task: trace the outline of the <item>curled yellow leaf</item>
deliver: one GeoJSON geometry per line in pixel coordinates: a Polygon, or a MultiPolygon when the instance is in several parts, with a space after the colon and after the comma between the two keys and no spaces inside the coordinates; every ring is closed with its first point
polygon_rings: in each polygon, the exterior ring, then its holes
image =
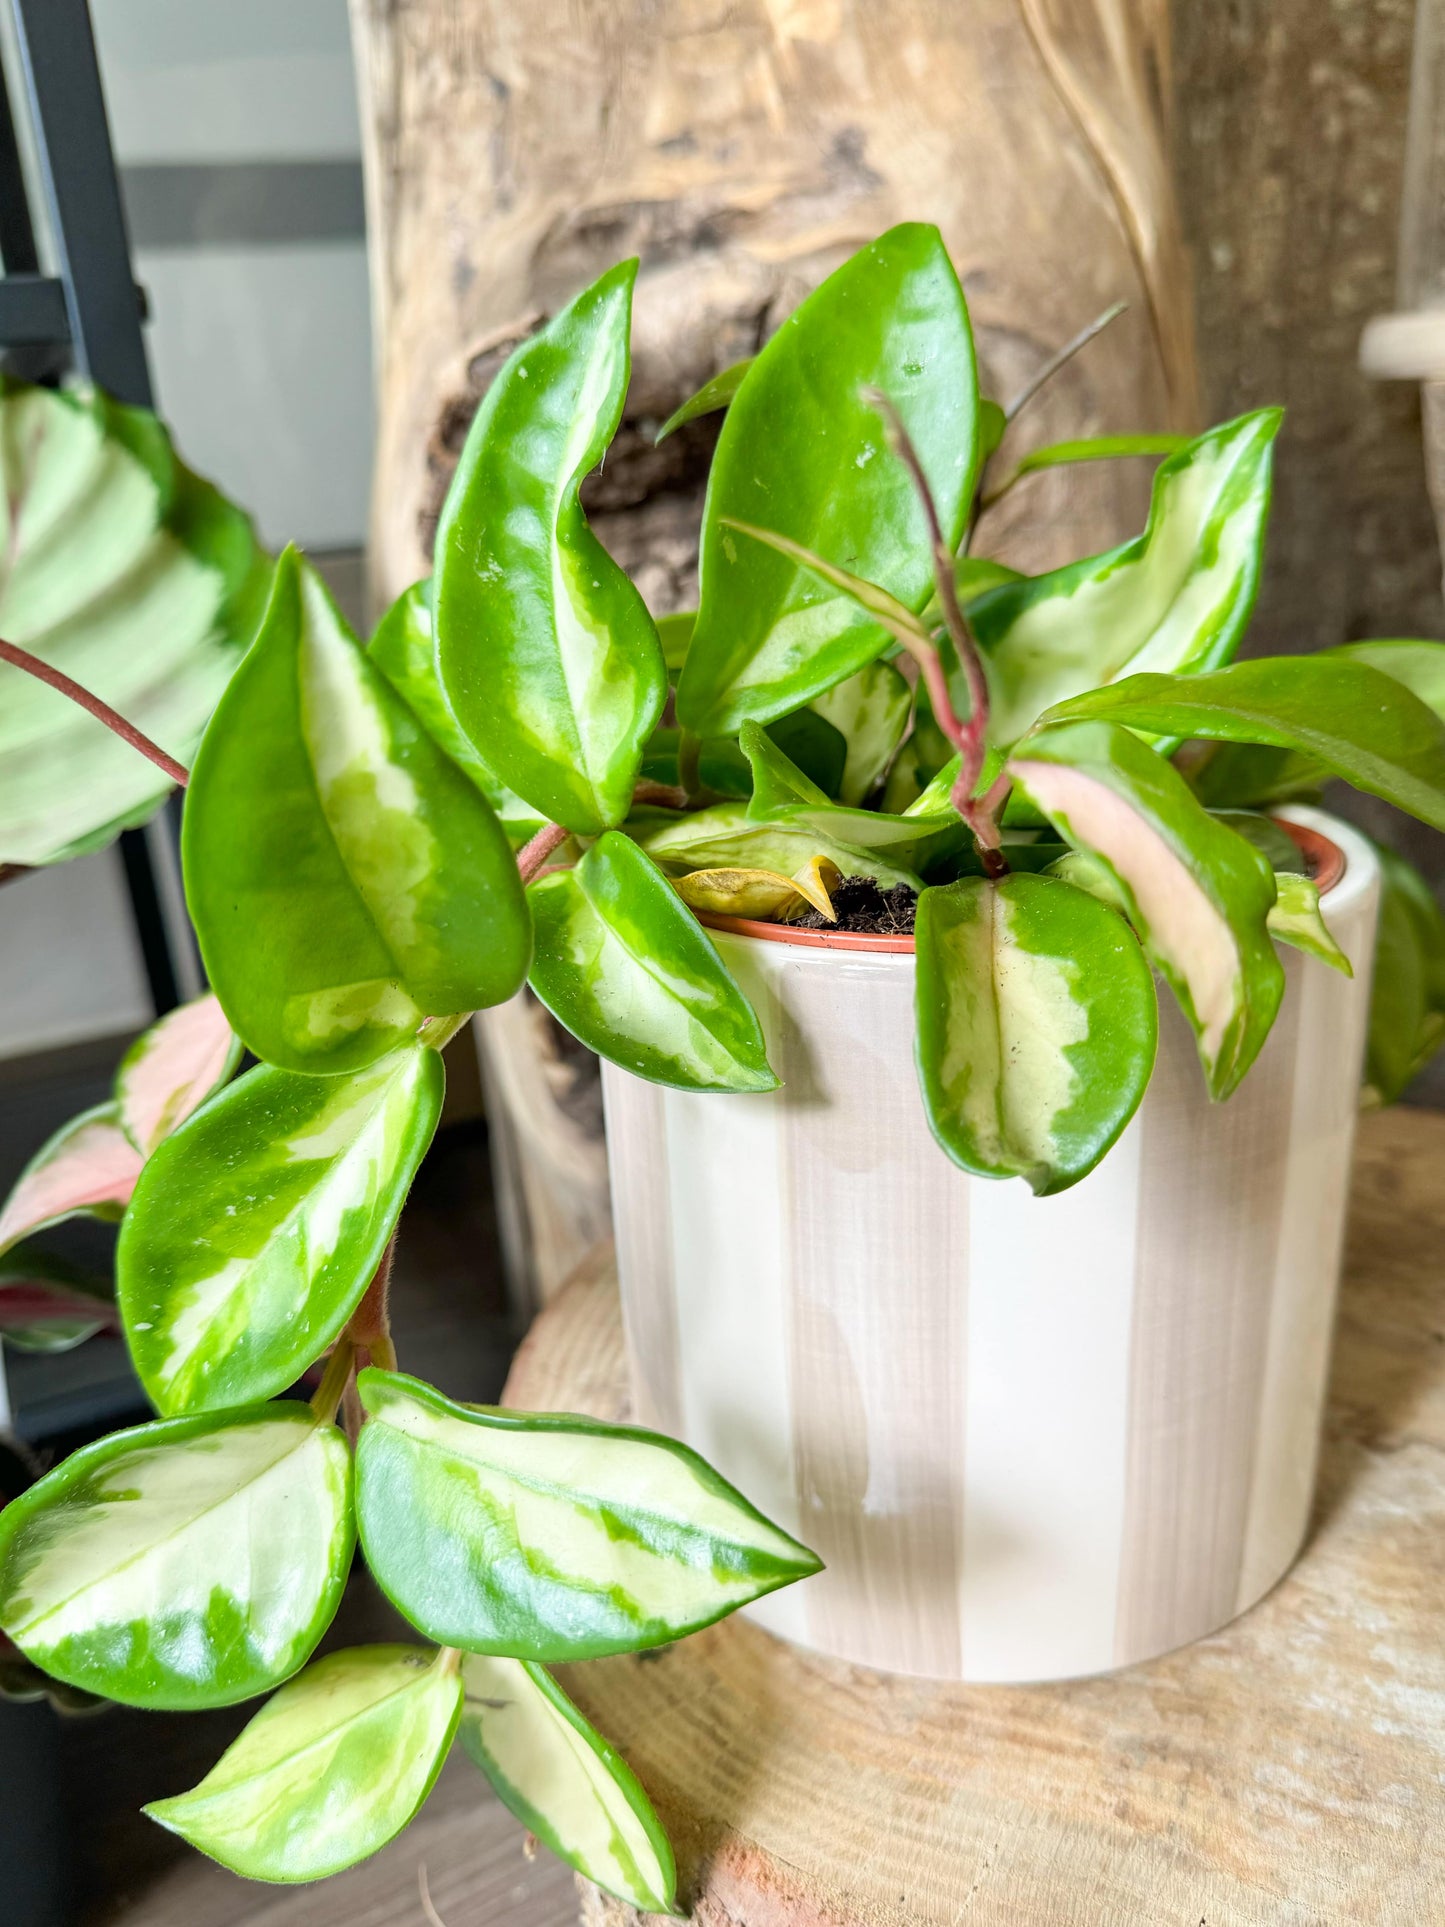
{"type": "Polygon", "coordinates": [[[835,920],[830,895],[840,876],[837,866],[824,856],[815,856],[792,878],[767,869],[732,867],[700,869],[675,879],[675,889],[692,910],[751,919],[786,921],[810,905],[831,921],[835,920]]]}

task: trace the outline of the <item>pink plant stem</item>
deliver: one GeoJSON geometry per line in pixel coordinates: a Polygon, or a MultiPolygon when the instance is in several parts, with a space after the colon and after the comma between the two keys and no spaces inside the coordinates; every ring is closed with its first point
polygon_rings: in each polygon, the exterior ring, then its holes
{"type": "Polygon", "coordinates": [[[937,723],[960,754],[960,769],[950,794],[953,805],[976,838],[987,875],[994,878],[1006,872],[992,800],[1000,790],[996,783],[984,799],[974,797],[986,754],[989,695],[982,663],[957,596],[953,552],[944,535],[934,499],[916,451],[894,406],[879,390],[864,389],[864,399],[882,414],[892,447],[908,469],[928,522],[938,601],[968,687],[970,712],[966,722],[955,711],[942,660],[937,647],[915,647],[912,651],[920,665],[937,723]]]}
{"type": "Polygon", "coordinates": [[[523,884],[531,881],[546,862],[548,857],[566,840],[570,833],[565,827],[555,824],[548,824],[528,841],[517,854],[516,860],[519,874],[523,884]]]}
{"type": "Polygon", "coordinates": [[[189,780],[189,771],[104,701],[62,672],[23,649],[0,639],[0,660],[26,672],[65,696],[103,723],[120,738],[155,764],[175,784],[184,788],[189,780]]]}

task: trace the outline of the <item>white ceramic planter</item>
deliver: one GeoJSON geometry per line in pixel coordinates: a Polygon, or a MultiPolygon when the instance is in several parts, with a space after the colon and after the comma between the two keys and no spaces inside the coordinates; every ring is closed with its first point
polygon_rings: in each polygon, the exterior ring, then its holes
{"type": "Polygon", "coordinates": [[[1062,1196],[1036,1200],[1023,1183],[972,1180],[947,1161],[927,1130],[913,1072],[913,956],[815,949],[716,932],[718,947],[757,1009],[783,1089],[757,1098],[670,1092],[603,1065],[622,1301],[639,1419],[691,1443],[765,1511],[820,1552],[827,1571],[750,1609],[771,1630],[823,1652],[885,1669],[979,1682],[1063,1678],[1139,1662],[1214,1631],[1259,1599],[1293,1562],[1308,1524],[1325,1387],[1368,998],[1379,872],[1368,843],[1332,818],[1294,811],[1345,851],[1346,873],[1324,899],[1329,925],[1356,968],[1353,981],[1292,950],[1283,1010],[1256,1066],[1226,1105],[1208,1102],[1192,1037],[1168,993],[1161,991],[1158,1066],[1138,1116],[1098,1171],[1062,1196]]]}

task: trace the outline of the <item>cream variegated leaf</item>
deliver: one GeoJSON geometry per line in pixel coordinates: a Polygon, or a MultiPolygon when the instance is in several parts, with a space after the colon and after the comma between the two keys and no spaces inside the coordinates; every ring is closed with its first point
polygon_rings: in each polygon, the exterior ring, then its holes
{"type": "Polygon", "coordinates": [[[840,731],[848,748],[838,800],[848,807],[859,807],[885,775],[907,730],[913,697],[907,681],[892,664],[875,661],[813,701],[811,708],[840,731]]]}
{"type": "Polygon", "coordinates": [[[303,1664],[336,1612],[353,1545],[350,1452],[344,1436],[301,1405],[270,1405],[220,1415],[164,1421],[117,1433],[77,1452],[0,1512],[0,1625],[30,1659],[56,1678],[128,1705],[177,1709],[226,1705],[269,1689],[303,1664]]]}
{"type": "Polygon", "coordinates": [[[24,1169],[0,1212],[0,1253],[37,1231],[79,1214],[114,1221],[122,1216],[141,1171],[143,1159],[121,1126],[117,1104],[109,1103],[75,1117],[51,1137],[24,1169]]]}
{"type": "Polygon", "coordinates": [[[1199,804],[1174,768],[1125,728],[1115,724],[1085,723],[1046,728],[1028,737],[1008,766],[1016,784],[1069,842],[1106,863],[1122,892],[1130,923],[1172,989],[1192,1026],[1211,1093],[1216,1098],[1228,1097],[1255,1059],[1279,1008],[1285,978],[1265,923],[1276,896],[1273,870],[1263,854],[1199,804]]]}
{"type": "Polygon", "coordinates": [[[154,1820],[233,1872],[253,1880],[290,1883],[321,1879],[370,1856],[405,1827],[422,1805],[445,1759],[461,1712],[462,1691],[457,1654],[436,1654],[407,1645],[379,1645],[336,1652],[312,1664],[273,1696],[199,1784],[187,1793],[153,1802],[143,1810],[154,1820]]]}
{"type": "Polygon", "coordinates": [[[143,1156],[147,1156],[196,1109],[204,1100],[233,1074],[243,1051],[215,997],[209,993],[168,1013],[138,1039],[123,1059],[117,1073],[115,1094],[121,1126],[143,1156]]]}
{"type": "Polygon", "coordinates": [[[1276,876],[1277,898],[1267,917],[1268,930],[1276,939],[1314,956],[1347,977],[1353,976],[1353,966],[1329,930],[1322,913],[1318,888],[1311,879],[1299,874],[1283,873],[1276,876]]]}
{"type": "Polygon", "coordinates": [[[240,1079],[160,1146],[146,1165],[123,1229],[117,1256],[118,1296],[133,1359],[148,1394],[163,1413],[208,1410],[270,1396],[291,1384],[338,1335],[373,1274],[439,1115],[444,1077],[437,1052],[415,1045],[347,1077],[310,1077],[262,1066],[240,1079]]]}
{"type": "Polygon", "coordinates": [[[545,1661],[582,1658],[664,1644],[818,1568],[816,1557],[767,1520],[690,1449],[658,1435],[570,1416],[513,1413],[458,1405],[417,1380],[367,1369],[358,1381],[368,1416],[358,1451],[358,1523],[369,1566],[394,1603],[427,1636],[474,1651],[545,1661]]]}
{"type": "Polygon", "coordinates": [[[531,1662],[504,1657],[468,1654],[463,1663],[464,1704],[458,1736],[465,1751],[486,1774],[508,1809],[553,1853],[599,1887],[649,1914],[674,1911],[675,1867],[671,1848],[642,1787],[621,1757],[583,1717],[544,1669],[531,1662]]]}
{"type": "Polygon", "coordinates": [[[969,620],[985,658],[991,694],[990,736],[1001,745],[1015,742],[1048,707],[1137,671],[1199,671],[1228,660],[1239,642],[1257,590],[1270,492],[1270,457],[1281,411],[1267,408],[1211,430],[1164,461],[1155,477],[1149,520],[1142,535],[1116,549],[1042,575],[1004,584],[969,605],[969,620]]]}
{"type": "Polygon", "coordinates": [[[1096,898],[1057,880],[1018,872],[996,883],[973,877],[928,890],[919,899],[916,925],[918,1064],[926,1111],[938,1142],[961,1167],[982,1177],[1024,1177],[1038,1196],[1065,1190],[1093,1169],[1129,1122],[1147,1085],[1155,1054],[1157,1017],[1152,975],[1128,924],[1096,898]]]}

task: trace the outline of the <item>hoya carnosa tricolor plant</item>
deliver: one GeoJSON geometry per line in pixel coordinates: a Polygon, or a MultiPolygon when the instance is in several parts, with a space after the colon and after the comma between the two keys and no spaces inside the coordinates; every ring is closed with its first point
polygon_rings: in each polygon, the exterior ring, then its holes
{"type": "MultiPolygon", "coordinates": [[[[637,1778],[544,1671],[549,1663],[657,1646],[817,1569],[816,1558],[681,1445],[633,1428],[479,1408],[400,1371],[386,1309],[398,1217],[441,1110],[443,1043],[525,983],[590,1048],[642,1077],[686,1091],[773,1101],[764,1030],[700,920],[715,915],[824,922],[869,889],[915,911],[919,1096],[943,1152],[967,1172],[1056,1194],[1088,1175],[1130,1122],[1151,1077],[1161,990],[1193,1027],[1208,1094],[1223,1101],[1249,1072],[1280,1006],[1282,941],[1346,970],[1297,847],[1266,812],[1337,777],[1445,828],[1445,644],[1388,640],[1303,659],[1237,661],[1260,575],[1278,411],[1262,409],[1193,438],[1143,433],[1009,453],[1020,406],[980,395],[966,300],[936,229],[910,223],[887,232],[831,274],[751,361],[723,370],[666,425],[725,408],[702,524],[699,608],[658,616],[589,529],[579,491],[616,434],[627,389],[634,262],[613,267],[512,353],[477,412],[441,517],[432,566],[361,643],[302,556],[280,558],[250,651],[228,650],[227,625],[255,606],[248,529],[186,483],[158,429],[99,401],[8,392],[0,406],[58,416],[57,484],[19,493],[1,712],[75,746],[62,796],[7,760],[0,860],[41,863],[92,843],[184,781],[183,879],[213,994],[165,1019],[126,1060],[112,1098],[42,1148],[0,1215],[0,1328],[29,1344],[62,1344],[119,1322],[159,1419],[75,1454],[0,1515],[0,1627],[67,1691],[151,1706],[214,1706],[277,1689],[204,1781],[148,1810],[203,1851],[255,1879],[312,1880],[373,1852],[418,1810],[455,1736],[537,1837],[599,1884],[649,1913],[675,1906],[673,1856],[637,1778]],[[1031,578],[983,552],[989,505],[1051,465],[1125,457],[1158,461],[1147,526],[1123,545],[1031,578]],[[98,647],[91,690],[64,601],[42,595],[52,552],[107,556],[108,607],[127,608],[126,541],[173,583],[178,618],[157,658],[189,671],[128,685],[98,647]],[[314,1656],[356,1544],[421,1641],[314,1656]],[[116,1291],[67,1273],[34,1237],[77,1211],[122,1221],[116,1291]]],[[[1418,875],[1389,863],[1368,1074],[1376,1096],[1393,1097],[1445,1032],[1445,925],[1418,875]]]]}

